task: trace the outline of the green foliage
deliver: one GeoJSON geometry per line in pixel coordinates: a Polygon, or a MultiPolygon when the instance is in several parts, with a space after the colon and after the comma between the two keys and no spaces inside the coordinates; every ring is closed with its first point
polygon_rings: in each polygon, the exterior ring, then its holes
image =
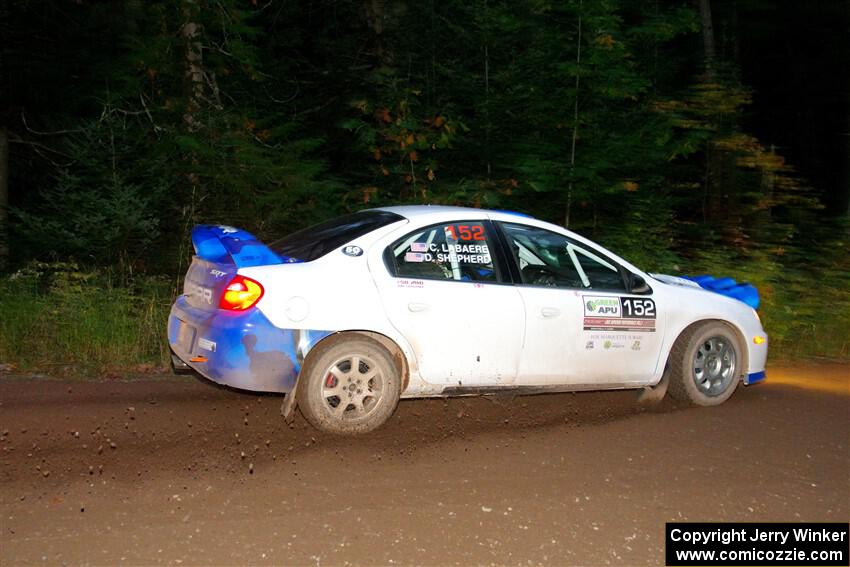
{"type": "Polygon", "coordinates": [[[0,280],[0,310],[4,315],[0,320],[0,361],[13,364],[21,370],[39,369],[57,373],[131,371],[140,365],[163,368],[168,362],[168,348],[161,336],[174,293],[168,282],[158,278],[139,278],[118,287],[107,273],[83,270],[74,263],[34,263],[0,280]]]}
{"type": "Polygon", "coordinates": [[[143,145],[124,119],[106,111],[100,119],[85,124],[67,140],[66,146],[71,162],[57,172],[56,184],[42,191],[35,206],[28,210],[16,209],[12,211],[19,241],[32,250],[40,250],[54,258],[74,257],[98,264],[126,264],[146,255],[160,232],[156,208],[169,187],[159,164],[152,160],[145,164],[149,169],[142,171],[136,158],[143,149],[143,145]]]}
{"type": "MultiPolygon", "coordinates": [[[[167,0],[70,3],[48,0],[42,3],[18,3],[12,12],[11,75],[22,78],[13,94],[29,121],[11,129],[16,153],[12,165],[13,249],[19,267],[35,259],[79,263],[37,276],[23,274],[5,282],[2,358],[34,364],[54,360],[34,342],[36,328],[56,352],[70,352],[75,340],[107,336],[110,316],[127,354],[111,353],[119,359],[152,360],[160,356],[166,294],[138,274],[168,274],[173,282],[185,272],[191,226],[204,221],[239,225],[267,240],[342,212],[389,204],[424,202],[515,209],[569,227],[606,245],[645,269],[676,274],[705,272],[752,281],[762,290],[764,318],[777,353],[847,355],[847,263],[838,250],[847,243],[846,226],[825,231],[817,196],[773,148],[743,128],[753,94],[740,80],[733,61],[720,61],[705,75],[696,7],[681,1],[580,0],[516,2],[493,0],[402,2],[245,2],[241,0],[167,0]],[[147,304],[152,323],[135,337],[141,350],[135,351],[123,322],[147,304]],[[842,308],[836,317],[818,318],[831,304],[842,308]],[[103,316],[95,312],[96,298],[109,298],[103,316]]],[[[106,353],[106,341],[89,340],[106,353]]]]}
{"type": "Polygon", "coordinates": [[[263,21],[260,14],[240,1],[150,2],[136,14],[140,41],[131,44],[126,56],[135,63],[136,74],[124,95],[127,100],[139,98],[151,124],[139,124],[156,134],[155,154],[170,156],[170,176],[176,183],[169,207],[178,210],[181,228],[204,221],[226,221],[258,232],[262,236],[285,232],[338,211],[333,202],[342,189],[323,161],[313,155],[324,142],[299,130],[300,122],[288,106],[277,104],[271,95],[258,97],[258,93],[269,90],[269,77],[263,70],[264,61],[260,52],[263,21]],[[186,76],[192,53],[197,51],[196,76],[186,76]],[[189,22],[195,26],[195,37],[187,37],[189,22]]]}
{"type": "Polygon", "coordinates": [[[807,235],[800,235],[786,247],[762,248],[741,254],[732,249],[719,249],[712,251],[702,251],[690,263],[691,273],[711,273],[727,275],[742,281],[749,281],[759,289],[762,302],[759,312],[764,326],[770,336],[771,360],[785,360],[808,356],[847,359],[850,355],[850,261],[846,252],[850,236],[850,224],[843,221],[827,224],[807,235]]]}
{"type": "Polygon", "coordinates": [[[357,116],[344,121],[341,126],[356,135],[358,148],[373,159],[375,164],[368,179],[372,184],[359,189],[363,204],[369,204],[377,194],[378,200],[417,201],[440,201],[440,195],[429,194],[429,187],[434,186],[439,169],[439,155],[441,151],[450,149],[458,131],[467,129],[464,124],[439,115],[435,116],[423,115],[420,92],[412,90],[402,90],[388,89],[388,93],[393,100],[386,100],[376,106],[365,100],[353,101],[352,107],[357,116]]]}

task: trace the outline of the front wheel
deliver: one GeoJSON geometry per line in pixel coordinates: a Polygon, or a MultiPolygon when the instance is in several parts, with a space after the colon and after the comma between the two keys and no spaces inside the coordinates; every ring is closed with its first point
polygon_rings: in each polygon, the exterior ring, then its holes
{"type": "Polygon", "coordinates": [[[364,337],[352,337],[343,339],[318,353],[309,363],[298,387],[298,404],[304,417],[316,428],[329,433],[347,435],[361,434],[374,430],[388,420],[397,406],[400,395],[400,378],[398,370],[386,349],[375,341],[364,337]]]}
{"type": "Polygon", "coordinates": [[[741,366],[745,361],[739,339],[732,329],[720,322],[706,322],[686,331],[677,341],[670,354],[670,366],[671,374],[668,392],[675,400],[701,406],[712,406],[721,404],[732,395],[740,382],[741,366]]]}

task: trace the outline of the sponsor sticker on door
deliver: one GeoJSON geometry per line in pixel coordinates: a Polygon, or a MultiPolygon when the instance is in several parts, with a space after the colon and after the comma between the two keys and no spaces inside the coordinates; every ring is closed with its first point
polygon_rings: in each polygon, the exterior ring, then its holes
{"type": "Polygon", "coordinates": [[[656,311],[654,300],[645,298],[600,296],[582,296],[584,309],[583,330],[588,331],[614,331],[655,332],[656,311]]]}

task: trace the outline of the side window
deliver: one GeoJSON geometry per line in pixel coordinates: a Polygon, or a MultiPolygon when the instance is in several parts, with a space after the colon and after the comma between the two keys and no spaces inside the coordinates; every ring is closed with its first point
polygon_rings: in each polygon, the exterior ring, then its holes
{"type": "Polygon", "coordinates": [[[587,282],[584,286],[595,289],[606,290],[626,291],[625,285],[622,275],[614,265],[590,252],[573,245],[576,253],[575,256],[583,273],[582,279],[587,282]]]}
{"type": "Polygon", "coordinates": [[[519,270],[523,284],[554,287],[625,291],[625,284],[618,268],[615,264],[582,245],[574,242],[565,236],[541,228],[507,223],[501,223],[519,270]]]}
{"type": "Polygon", "coordinates": [[[496,282],[500,281],[492,255],[493,246],[481,221],[460,221],[435,225],[415,231],[394,242],[386,251],[386,258],[395,276],[422,279],[463,281],[496,282]]]}

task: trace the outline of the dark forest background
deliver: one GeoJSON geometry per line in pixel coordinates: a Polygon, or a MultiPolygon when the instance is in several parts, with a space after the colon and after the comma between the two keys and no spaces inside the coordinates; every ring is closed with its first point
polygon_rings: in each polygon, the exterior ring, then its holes
{"type": "Polygon", "coordinates": [[[267,240],[340,213],[387,204],[436,203],[514,209],[566,226],[606,245],[647,270],[678,274],[713,273],[753,282],[762,294],[761,316],[772,341],[772,356],[850,356],[850,4],[845,0],[529,0],[314,0],[8,0],[0,3],[0,95],[0,314],[0,364],[52,372],[157,368],[166,360],[165,317],[191,255],[189,231],[198,222],[237,224],[267,240]]]}

